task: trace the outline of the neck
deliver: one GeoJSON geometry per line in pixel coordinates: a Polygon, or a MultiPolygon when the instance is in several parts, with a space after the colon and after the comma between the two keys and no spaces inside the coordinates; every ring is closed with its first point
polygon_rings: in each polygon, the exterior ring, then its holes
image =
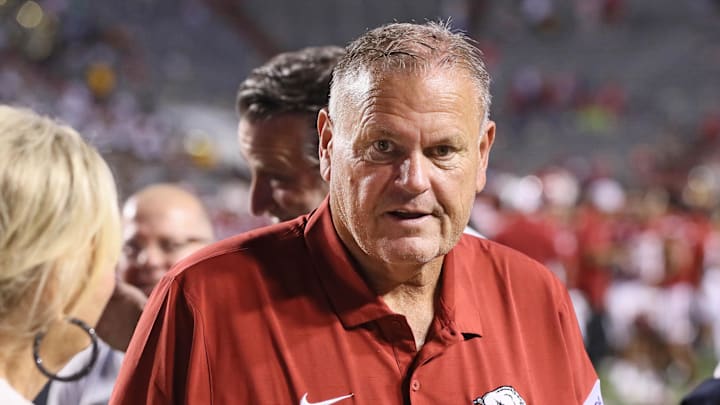
{"type": "MultiPolygon", "coordinates": [[[[29,338],[22,341],[18,339],[10,341],[0,340],[0,347],[4,348],[0,356],[0,377],[6,379],[10,385],[24,397],[31,401],[36,397],[48,380],[36,367],[32,352],[33,339],[29,338]]],[[[62,368],[75,355],[88,345],[89,341],[85,335],[80,329],[65,322],[59,322],[52,325],[42,342],[40,349],[40,355],[46,369],[58,374],[62,368]]]]}
{"type": "MultiPolygon", "coordinates": [[[[399,281],[388,280],[387,278],[371,278],[370,283],[386,304],[392,311],[405,317],[412,331],[417,351],[423,346],[429,329],[434,317],[434,303],[441,270],[442,260],[441,262],[426,266],[412,273],[412,277],[399,281]]],[[[390,270],[381,274],[394,274],[390,270]]]]}
{"type": "Polygon", "coordinates": [[[0,378],[6,379],[11,386],[29,401],[32,401],[39,393],[48,380],[45,376],[40,373],[35,366],[32,354],[31,343],[18,349],[5,352],[11,355],[4,355],[0,360],[0,378]]]}
{"type": "Polygon", "coordinates": [[[373,266],[372,264],[360,263],[361,270],[366,280],[370,286],[378,295],[385,296],[390,296],[398,294],[411,295],[416,296],[422,294],[427,294],[432,295],[439,278],[443,262],[443,257],[422,265],[413,265],[409,266],[397,265],[389,265],[373,266]]]}

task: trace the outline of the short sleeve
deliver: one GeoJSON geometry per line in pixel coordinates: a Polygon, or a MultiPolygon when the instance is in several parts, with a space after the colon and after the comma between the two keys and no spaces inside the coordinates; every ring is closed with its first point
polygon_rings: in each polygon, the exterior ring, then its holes
{"type": "Polygon", "coordinates": [[[157,404],[186,404],[211,403],[209,381],[209,374],[206,353],[204,349],[201,320],[183,291],[180,280],[167,275],[156,288],[143,312],[126,354],[110,403],[114,405],[157,404]]]}

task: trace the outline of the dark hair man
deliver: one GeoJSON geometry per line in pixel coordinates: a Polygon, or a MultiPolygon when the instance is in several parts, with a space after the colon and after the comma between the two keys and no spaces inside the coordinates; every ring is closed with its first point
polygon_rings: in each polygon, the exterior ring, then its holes
{"type": "Polygon", "coordinates": [[[266,214],[277,220],[284,221],[309,212],[318,206],[327,194],[327,185],[320,176],[318,154],[318,137],[315,129],[318,111],[327,105],[330,87],[331,72],[337,61],[344,52],[342,48],[333,46],[303,48],[298,51],[279,54],[263,65],[253,70],[240,86],[237,95],[237,110],[239,114],[238,138],[241,152],[248,164],[251,172],[251,187],[250,204],[252,213],[256,215],[266,214]]]}

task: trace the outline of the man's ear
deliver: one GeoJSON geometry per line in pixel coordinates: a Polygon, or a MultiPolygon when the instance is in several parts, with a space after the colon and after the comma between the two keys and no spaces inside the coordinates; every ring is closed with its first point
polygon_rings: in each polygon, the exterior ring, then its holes
{"type": "Polygon", "coordinates": [[[333,129],[332,123],[327,108],[323,108],[318,112],[317,128],[319,139],[319,150],[320,172],[321,176],[326,182],[330,182],[331,165],[333,129]]]}
{"type": "Polygon", "coordinates": [[[488,165],[490,152],[494,141],[496,125],[494,121],[488,120],[487,121],[480,136],[479,147],[478,164],[476,180],[476,192],[478,193],[482,191],[486,183],[486,173],[488,165]]]}

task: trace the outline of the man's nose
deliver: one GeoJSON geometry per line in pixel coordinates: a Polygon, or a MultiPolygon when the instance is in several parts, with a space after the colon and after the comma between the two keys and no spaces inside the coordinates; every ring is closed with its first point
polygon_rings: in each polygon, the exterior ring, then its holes
{"type": "Polygon", "coordinates": [[[414,194],[419,194],[430,188],[430,169],[428,159],[421,153],[415,153],[410,155],[400,164],[398,176],[396,182],[405,190],[414,194]]]}
{"type": "Polygon", "coordinates": [[[256,177],[251,181],[250,198],[250,210],[253,215],[259,216],[267,213],[273,202],[272,195],[272,189],[268,180],[260,177],[256,177]]]}
{"type": "Polygon", "coordinates": [[[139,265],[148,268],[154,269],[161,268],[166,265],[166,259],[165,254],[160,247],[152,244],[143,248],[139,253],[137,257],[137,261],[139,265]]]}

